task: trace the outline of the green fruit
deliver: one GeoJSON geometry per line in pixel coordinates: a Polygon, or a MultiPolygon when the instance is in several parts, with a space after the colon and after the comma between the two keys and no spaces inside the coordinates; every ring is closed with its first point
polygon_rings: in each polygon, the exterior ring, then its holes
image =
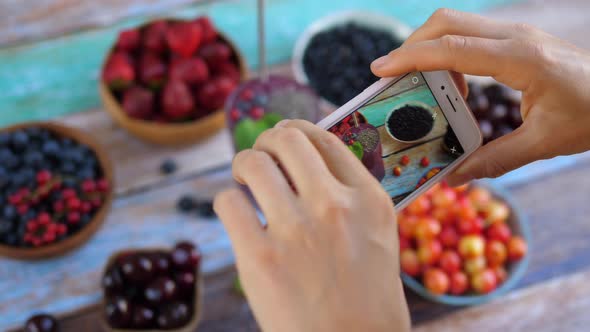
{"type": "Polygon", "coordinates": [[[237,150],[240,151],[251,148],[254,144],[257,138],[262,132],[268,128],[265,122],[261,120],[257,121],[247,118],[237,123],[234,129],[234,138],[237,150]]]}
{"type": "Polygon", "coordinates": [[[359,142],[357,141],[347,147],[355,154],[355,156],[360,160],[362,160],[364,154],[364,150],[362,144],[359,142]]]}
{"type": "Polygon", "coordinates": [[[274,113],[267,113],[262,117],[261,121],[263,121],[267,126],[267,128],[273,128],[276,124],[282,120],[283,120],[283,118],[280,114],[274,113]]]}

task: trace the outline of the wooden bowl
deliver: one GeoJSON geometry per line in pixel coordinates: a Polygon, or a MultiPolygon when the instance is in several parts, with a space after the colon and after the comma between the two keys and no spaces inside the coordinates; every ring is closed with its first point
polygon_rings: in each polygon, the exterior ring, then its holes
{"type": "MultiPolygon", "coordinates": [[[[103,313],[101,313],[101,325],[105,331],[116,332],[160,332],[164,331],[171,332],[195,332],[200,321],[202,309],[203,280],[201,270],[201,265],[200,263],[195,272],[195,290],[193,306],[193,315],[190,321],[184,326],[180,328],[168,330],[156,329],[120,329],[111,327],[106,320],[103,313]]],[[[119,251],[110,256],[101,275],[104,275],[111,266],[113,262],[118,256],[129,252],[136,253],[148,253],[160,251],[170,252],[170,249],[158,247],[156,248],[152,248],[130,249],[119,251]]],[[[101,310],[105,307],[106,303],[104,295],[101,305],[101,310]]]]}
{"type": "Polygon", "coordinates": [[[16,259],[29,260],[35,260],[59,255],[71,250],[81,245],[91,237],[99,228],[102,224],[111,207],[113,196],[114,180],[113,167],[107,153],[104,149],[94,138],[80,130],[74,128],[51,122],[30,122],[3,128],[0,132],[10,132],[21,129],[32,127],[37,127],[47,129],[55,133],[61,137],[66,137],[85,145],[95,153],[100,165],[104,178],[108,180],[110,188],[101,207],[95,214],[92,220],[84,227],[72,235],[58,242],[36,248],[26,248],[14,247],[0,244],[0,255],[16,259]]]}
{"type": "Polygon", "coordinates": [[[436,295],[432,293],[420,282],[414,278],[402,272],[401,277],[404,284],[421,296],[434,302],[440,303],[453,306],[464,306],[482,304],[498,297],[504,294],[517,285],[524,275],[529,263],[529,258],[531,254],[531,237],[527,219],[520,209],[514,203],[510,195],[502,189],[491,182],[485,181],[479,181],[474,183],[475,186],[479,186],[490,190],[492,197],[505,203],[509,206],[511,212],[507,222],[513,234],[520,236],[526,241],[528,248],[528,252],[520,261],[512,263],[507,267],[507,280],[496,289],[490,293],[485,295],[467,294],[458,296],[452,295],[436,295]]]}
{"type": "MultiPolygon", "coordinates": [[[[129,117],[123,110],[121,105],[104,82],[100,79],[99,84],[100,95],[106,111],[110,114],[117,124],[135,136],[145,141],[160,145],[183,145],[197,142],[211,135],[225,127],[225,115],[223,109],[217,110],[208,115],[193,121],[178,123],[160,123],[139,119],[129,117]]],[[[244,58],[234,43],[222,33],[218,31],[219,38],[228,44],[231,48],[233,52],[240,71],[241,80],[247,79],[247,66],[244,58]]],[[[105,58],[105,62],[102,67],[103,68],[112,51],[112,49],[105,58]]],[[[167,21],[180,21],[176,19],[167,21]]],[[[148,23],[138,28],[143,28],[148,23]]]]}

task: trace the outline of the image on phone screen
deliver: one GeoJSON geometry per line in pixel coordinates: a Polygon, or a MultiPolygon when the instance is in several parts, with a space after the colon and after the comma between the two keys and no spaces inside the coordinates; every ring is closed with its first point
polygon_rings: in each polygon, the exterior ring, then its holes
{"type": "Polygon", "coordinates": [[[420,72],[414,72],[406,75],[388,85],[350,114],[328,129],[332,133],[336,134],[379,181],[395,203],[401,201],[462,155],[464,150],[448,122],[429,86],[420,72]]]}

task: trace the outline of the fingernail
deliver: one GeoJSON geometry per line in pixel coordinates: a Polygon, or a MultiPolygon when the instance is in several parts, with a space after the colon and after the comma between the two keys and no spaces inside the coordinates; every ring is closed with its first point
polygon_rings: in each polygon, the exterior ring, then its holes
{"type": "Polygon", "coordinates": [[[372,62],[371,67],[376,68],[380,68],[387,64],[387,60],[388,62],[388,58],[387,56],[383,56],[377,59],[372,62]]]}
{"type": "Polygon", "coordinates": [[[282,120],[277,123],[276,123],[274,127],[276,128],[280,128],[284,127],[288,124],[290,120],[289,119],[285,119],[283,120],[282,120]]]}

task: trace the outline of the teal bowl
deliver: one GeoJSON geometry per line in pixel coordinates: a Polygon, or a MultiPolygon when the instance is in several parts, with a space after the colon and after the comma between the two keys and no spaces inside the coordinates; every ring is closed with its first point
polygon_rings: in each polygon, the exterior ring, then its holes
{"type": "Polygon", "coordinates": [[[404,284],[419,295],[431,301],[452,306],[468,306],[481,304],[502,296],[517,285],[524,275],[528,266],[531,252],[531,235],[527,219],[521,209],[517,206],[509,193],[505,190],[491,181],[479,181],[473,184],[489,189],[494,198],[504,201],[511,208],[511,213],[507,222],[511,229],[513,234],[521,236],[527,243],[528,249],[527,253],[523,259],[508,266],[507,271],[508,276],[506,281],[491,293],[483,295],[470,295],[470,294],[458,296],[450,295],[436,295],[430,292],[416,279],[402,272],[401,277],[404,284]]]}

